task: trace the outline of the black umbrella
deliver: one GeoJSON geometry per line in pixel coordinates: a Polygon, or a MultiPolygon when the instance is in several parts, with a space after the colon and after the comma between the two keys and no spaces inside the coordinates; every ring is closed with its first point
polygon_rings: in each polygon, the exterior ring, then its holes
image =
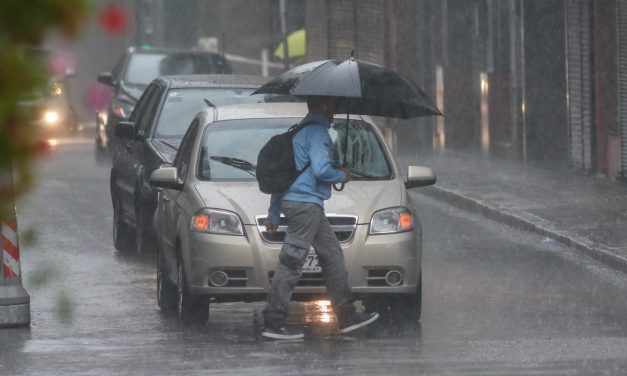
{"type": "Polygon", "coordinates": [[[296,67],[276,77],[255,91],[253,94],[276,94],[291,95],[300,97],[315,96],[330,96],[343,98],[338,104],[337,112],[347,114],[346,133],[343,148],[344,162],[346,166],[346,156],[348,137],[349,114],[356,114],[400,118],[404,119],[422,116],[435,115],[442,115],[423,91],[413,82],[400,74],[373,63],[357,60],[352,57],[347,60],[329,60],[310,63],[296,67]]]}
{"type": "Polygon", "coordinates": [[[313,62],[296,67],[276,77],[255,91],[253,94],[282,94],[302,97],[313,96],[332,96],[345,98],[339,105],[338,112],[342,112],[365,115],[400,118],[405,119],[415,117],[441,114],[424,92],[415,83],[396,72],[387,69],[379,65],[351,58],[347,60],[332,60],[313,62]]]}

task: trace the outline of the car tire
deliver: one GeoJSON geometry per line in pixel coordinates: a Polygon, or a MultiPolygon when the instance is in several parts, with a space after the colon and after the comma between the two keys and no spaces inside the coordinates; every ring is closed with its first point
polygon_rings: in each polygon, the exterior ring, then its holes
{"type": "Polygon", "coordinates": [[[102,143],[100,137],[96,137],[95,142],[94,153],[96,161],[100,163],[105,162],[107,155],[105,148],[103,148],[102,143]]]}
{"type": "Polygon", "coordinates": [[[190,294],[187,284],[182,258],[178,256],[177,269],[177,315],[179,319],[185,322],[206,322],[209,317],[209,299],[202,297],[195,297],[190,294]]]}
{"type": "Polygon", "coordinates": [[[121,205],[121,201],[118,199],[114,199],[113,228],[113,236],[114,246],[119,252],[127,253],[133,249],[134,249],[133,233],[132,229],[123,219],[123,215],[121,205]]]}
{"type": "Polygon", "coordinates": [[[396,294],[373,298],[369,299],[365,304],[367,312],[378,312],[384,318],[392,322],[407,323],[417,323],[420,321],[422,308],[422,273],[420,275],[416,291],[411,294],[396,294]]]}
{"type": "Polygon", "coordinates": [[[169,316],[177,312],[177,306],[178,298],[176,285],[169,279],[166,271],[165,270],[165,261],[162,252],[158,250],[157,263],[157,305],[162,313],[169,316]]]}
{"type": "Polygon", "coordinates": [[[398,295],[391,298],[389,307],[392,315],[400,321],[404,322],[415,323],[420,322],[422,307],[422,275],[420,275],[417,289],[413,294],[405,295],[398,295]]]}

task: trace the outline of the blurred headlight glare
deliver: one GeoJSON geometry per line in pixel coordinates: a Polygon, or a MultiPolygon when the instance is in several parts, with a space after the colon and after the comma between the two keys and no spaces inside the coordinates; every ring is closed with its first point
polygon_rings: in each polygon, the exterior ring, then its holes
{"type": "Polygon", "coordinates": [[[237,214],[228,211],[204,208],[198,211],[192,218],[192,231],[209,233],[213,234],[234,235],[243,235],[243,229],[241,221],[237,214]]]}
{"type": "Polygon", "coordinates": [[[401,207],[382,209],[374,214],[371,220],[369,234],[387,234],[411,231],[414,229],[414,221],[412,213],[407,208],[401,207]]]}
{"type": "Polygon", "coordinates": [[[44,116],[44,121],[48,124],[56,124],[59,120],[59,114],[55,111],[45,111],[44,116]]]}
{"type": "Polygon", "coordinates": [[[130,116],[135,106],[131,104],[126,102],[120,101],[119,100],[114,103],[113,108],[113,112],[119,117],[126,119],[130,116]]]}

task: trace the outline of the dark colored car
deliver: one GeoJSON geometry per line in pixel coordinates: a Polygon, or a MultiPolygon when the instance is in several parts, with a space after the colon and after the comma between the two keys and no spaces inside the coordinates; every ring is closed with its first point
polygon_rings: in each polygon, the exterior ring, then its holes
{"type": "MultiPolygon", "coordinates": [[[[20,107],[27,113],[30,120],[35,126],[39,136],[44,137],[54,137],[75,132],[81,129],[80,122],[71,100],[69,80],[75,73],[72,68],[67,67],[64,72],[60,72],[49,77],[47,84],[41,88],[28,94],[19,103],[20,107]]],[[[53,50],[45,47],[23,47],[24,53],[34,62],[42,66],[46,65],[53,54],[53,50]]]]}
{"type": "Polygon", "coordinates": [[[159,77],[150,84],[137,104],[128,121],[120,121],[116,126],[112,166],[110,178],[110,187],[114,212],[113,235],[115,248],[124,252],[133,250],[140,252],[151,246],[154,235],[152,220],[157,201],[155,192],[148,183],[151,173],[162,165],[173,161],[179,144],[194,116],[202,110],[211,107],[233,104],[265,102],[277,96],[250,96],[252,92],[267,81],[267,78],[253,76],[231,75],[196,75],[194,76],[181,76],[159,77]]]}
{"type": "Polygon", "coordinates": [[[112,87],[112,95],[111,102],[106,112],[97,114],[95,149],[96,157],[102,157],[112,150],[111,142],[113,138],[115,125],[122,120],[127,120],[142,94],[152,80],[160,76],[171,75],[214,74],[232,74],[232,69],[227,60],[219,54],[202,51],[169,49],[151,49],[129,47],[118,61],[111,72],[101,73],[98,77],[98,82],[112,87]]]}
{"type": "Polygon", "coordinates": [[[47,86],[43,89],[24,99],[20,104],[24,109],[30,113],[33,122],[37,127],[39,134],[44,137],[52,137],[76,132],[82,128],[76,112],[71,102],[69,94],[69,86],[67,80],[67,76],[54,76],[50,78],[47,86]]]}

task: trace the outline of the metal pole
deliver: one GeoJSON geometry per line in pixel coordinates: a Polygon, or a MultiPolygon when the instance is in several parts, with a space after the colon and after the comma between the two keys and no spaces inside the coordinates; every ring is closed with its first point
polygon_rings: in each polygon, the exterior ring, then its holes
{"type": "Polygon", "coordinates": [[[288,43],[287,26],[287,10],[285,0],[279,0],[280,12],[281,30],[283,42],[283,50],[284,58],[283,56],[284,66],[285,70],[289,70],[290,66],[289,53],[288,43]]]}

